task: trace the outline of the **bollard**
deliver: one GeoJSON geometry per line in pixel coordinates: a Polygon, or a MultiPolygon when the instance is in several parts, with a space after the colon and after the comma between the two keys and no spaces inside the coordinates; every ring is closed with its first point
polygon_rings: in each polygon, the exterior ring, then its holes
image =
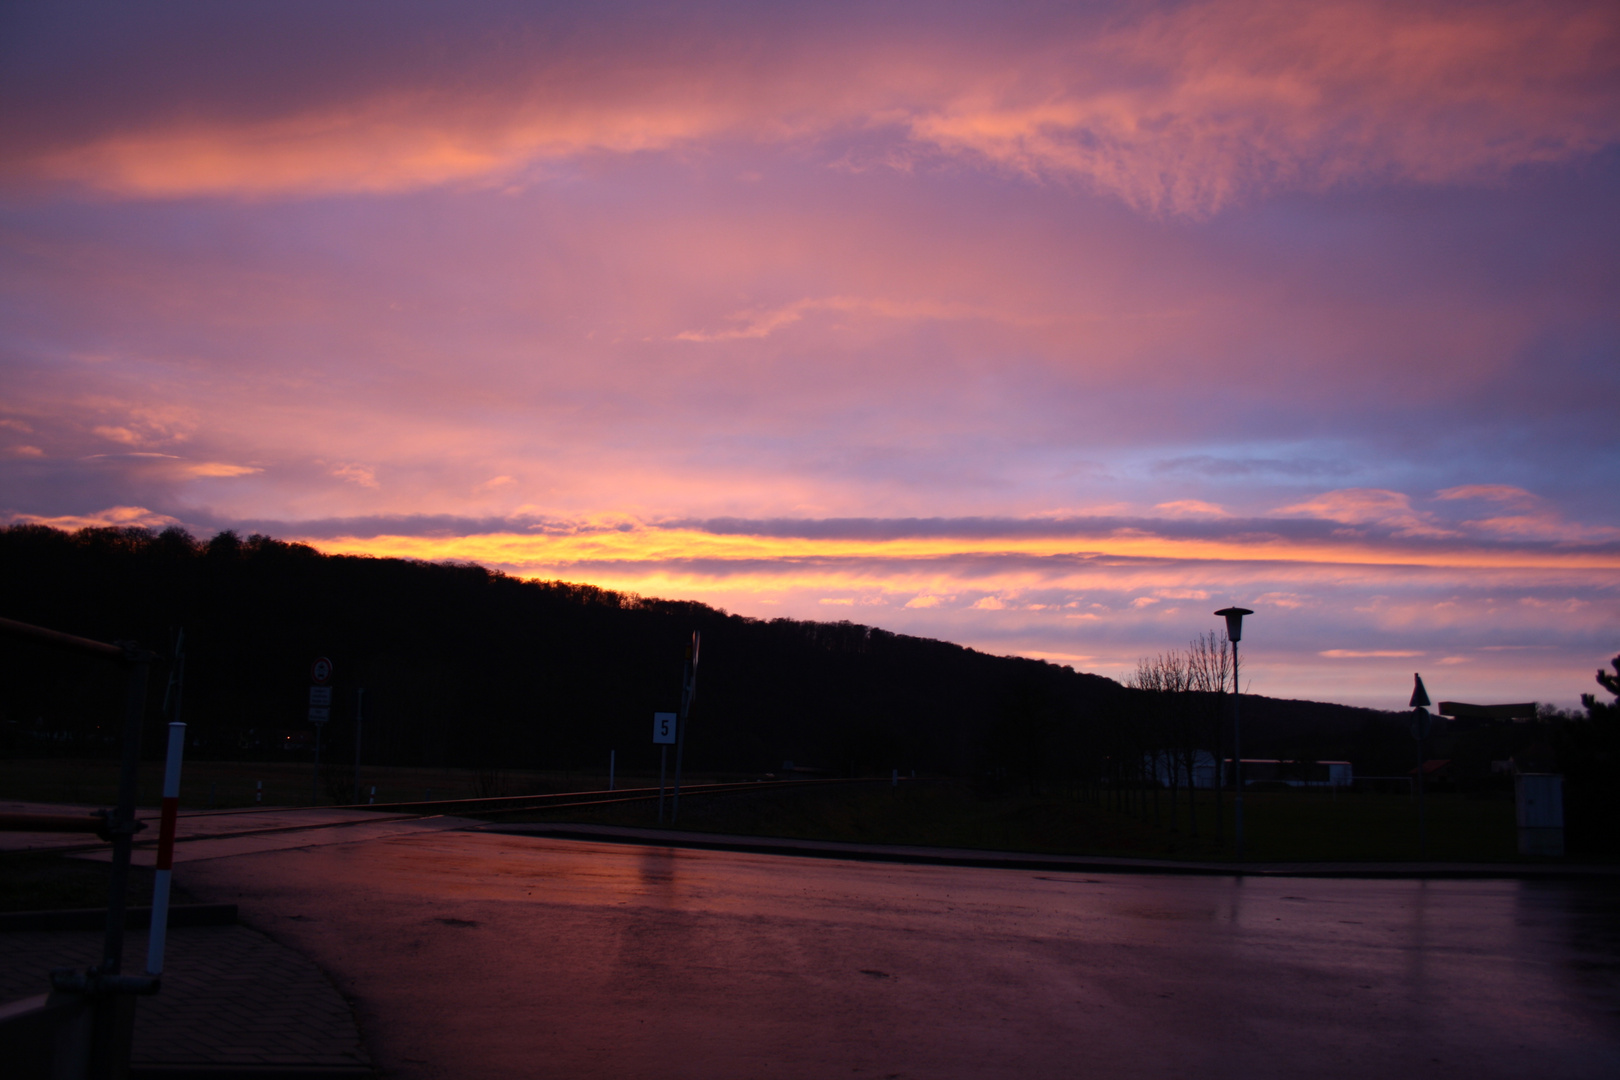
{"type": "Polygon", "coordinates": [[[375,804],[376,788],[373,784],[370,788],[368,804],[375,804]]]}
{"type": "Polygon", "coordinates": [[[169,737],[161,803],[161,819],[149,934],[147,973],[153,976],[162,975],[177,815],[179,786],[186,726],[183,722],[171,722],[169,726],[169,737]]]}
{"type": "Polygon", "coordinates": [[[897,768],[892,770],[891,782],[891,786],[897,788],[898,786],[899,772],[897,768]]]}
{"type": "Polygon", "coordinates": [[[256,781],[255,802],[257,804],[262,803],[263,791],[263,780],[256,781]]]}

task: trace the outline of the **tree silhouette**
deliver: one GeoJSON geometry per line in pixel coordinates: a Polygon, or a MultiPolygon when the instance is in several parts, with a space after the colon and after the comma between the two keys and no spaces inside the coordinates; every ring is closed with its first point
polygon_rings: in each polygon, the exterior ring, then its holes
{"type": "MultiPolygon", "coordinates": [[[[1565,781],[1566,842],[1570,850],[1594,853],[1620,854],[1620,744],[1620,701],[1600,702],[1593,693],[1580,696],[1587,715],[1583,718],[1561,718],[1555,725],[1553,743],[1565,781]]],[[[1620,698],[1620,655],[1611,661],[1615,674],[1599,669],[1595,681],[1609,693],[1620,698]]]]}

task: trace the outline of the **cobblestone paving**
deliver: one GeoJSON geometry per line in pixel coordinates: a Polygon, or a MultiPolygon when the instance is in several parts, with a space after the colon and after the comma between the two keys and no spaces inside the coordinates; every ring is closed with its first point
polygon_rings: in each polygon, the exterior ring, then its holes
{"type": "MultiPolygon", "coordinates": [[[[170,931],[161,994],[139,1000],[133,1060],[139,1064],[362,1067],[369,1066],[350,1007],[310,960],[245,927],[181,927],[170,931]]],[[[49,969],[63,966],[85,967],[99,960],[101,936],[98,932],[0,932],[0,1003],[44,992],[49,969]]],[[[144,971],[146,932],[132,930],[126,940],[124,971],[144,971]]]]}

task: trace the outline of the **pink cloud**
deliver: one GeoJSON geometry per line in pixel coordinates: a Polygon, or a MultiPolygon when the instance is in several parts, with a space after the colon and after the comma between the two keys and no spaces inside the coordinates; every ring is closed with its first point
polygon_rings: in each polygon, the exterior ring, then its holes
{"type": "Polygon", "coordinates": [[[1219,506],[1205,501],[1193,499],[1185,499],[1157,504],[1154,509],[1166,517],[1196,517],[1200,516],[1217,517],[1228,517],[1232,515],[1219,506]]]}
{"type": "Polygon", "coordinates": [[[1332,659],[1396,658],[1419,657],[1425,655],[1422,651],[1408,650],[1359,650],[1331,649],[1321,651],[1318,655],[1332,659]]]}
{"type": "Polygon", "coordinates": [[[1482,500],[1521,505],[1531,505],[1539,502],[1538,497],[1525,489],[1509,485],[1495,484],[1473,484],[1451,487],[1437,492],[1435,497],[1442,500],[1482,500]]]}
{"type": "Polygon", "coordinates": [[[1398,536],[1415,536],[1441,537],[1457,535],[1454,531],[1435,525],[1431,515],[1414,510],[1408,495],[1390,490],[1355,488],[1327,492],[1297,504],[1280,508],[1275,512],[1281,514],[1296,514],[1354,525],[1373,525],[1393,530],[1398,536]]]}

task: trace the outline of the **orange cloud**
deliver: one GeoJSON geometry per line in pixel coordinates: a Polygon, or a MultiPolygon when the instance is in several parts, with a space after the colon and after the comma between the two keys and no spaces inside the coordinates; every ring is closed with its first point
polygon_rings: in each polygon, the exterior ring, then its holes
{"type": "Polygon", "coordinates": [[[181,524],[176,518],[151,511],[142,507],[116,506],[92,514],[52,516],[21,514],[12,515],[9,520],[11,524],[37,524],[70,531],[86,528],[131,527],[161,529],[181,524]]]}
{"type": "Polygon", "coordinates": [[[375,470],[371,467],[354,464],[345,464],[331,470],[331,475],[366,488],[377,489],[379,485],[375,477],[375,470]]]}
{"type": "MultiPolygon", "coordinates": [[[[693,529],[651,527],[620,522],[608,527],[583,527],[540,534],[496,533],[454,537],[398,536],[311,538],[306,541],[324,551],[389,555],[425,559],[469,559],[541,576],[589,576],[595,581],[667,583],[672,588],[721,576],[734,583],[740,574],[764,582],[788,575],[801,580],[845,583],[879,573],[885,590],[913,594],[920,584],[933,594],[974,590],[972,570],[947,565],[952,560],[1018,556],[1018,567],[997,572],[1007,589],[1079,582],[1100,571],[1086,565],[1056,564],[1034,569],[1038,561],[1079,556],[1180,561],[1228,566],[1265,565],[1269,574],[1287,577],[1277,566],[1299,565],[1307,578],[1331,566],[1338,581],[1350,580],[1354,567],[1580,572],[1620,570],[1620,552],[1455,546],[1411,546],[1347,541],[1257,537],[1231,540],[1166,537],[1138,531],[1103,531],[1083,536],[919,536],[891,539],[816,538],[714,533],[693,529]]],[[[1176,588],[1164,566],[1142,571],[1140,586],[1164,596],[1198,597],[1199,589],[1176,588]]],[[[1119,568],[1110,568],[1110,580],[1119,580],[1119,568]]]]}
{"type": "Polygon", "coordinates": [[[1264,0],[1212,0],[1113,18],[1047,16],[1028,33],[985,34],[933,19],[927,32],[851,26],[841,32],[763,25],[712,38],[670,62],[664,43],[621,33],[554,53],[540,35],[512,45],[532,61],[485,75],[472,56],[451,59],[447,70],[421,72],[408,92],[389,82],[251,120],[212,116],[202,101],[76,141],[36,146],[15,159],[12,172],[142,198],[396,192],[449,184],[523,185],[581,158],[698,150],[720,144],[809,145],[847,137],[864,140],[866,156],[888,169],[934,155],[1026,176],[1077,181],[1146,212],[1203,215],[1266,191],[1321,188],[1371,177],[1423,183],[1490,182],[1517,166],[1589,156],[1620,137],[1620,98],[1613,79],[1620,50],[1620,19],[1609,4],[1397,5],[1361,0],[1301,4],[1264,0]]]}

